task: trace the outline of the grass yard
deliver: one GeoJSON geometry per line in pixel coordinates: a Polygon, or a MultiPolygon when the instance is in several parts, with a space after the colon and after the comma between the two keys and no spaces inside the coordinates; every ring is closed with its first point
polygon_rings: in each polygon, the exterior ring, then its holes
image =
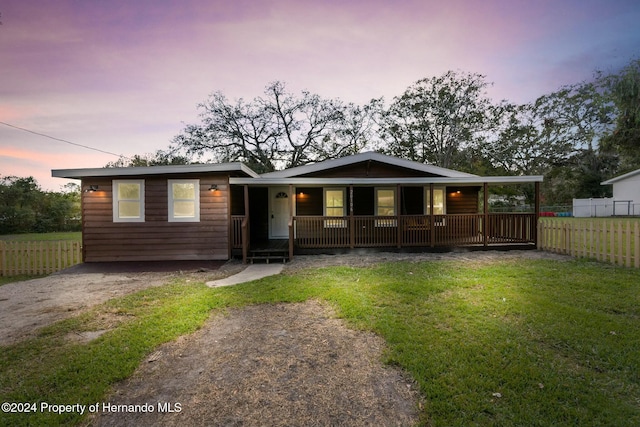
{"type": "MultiPolygon", "coordinates": [[[[198,329],[213,310],[263,303],[303,301],[313,297],[329,301],[353,327],[376,332],[389,344],[384,360],[411,373],[418,383],[426,402],[421,425],[438,426],[639,426],[640,418],[640,271],[591,262],[538,260],[529,262],[503,261],[472,263],[441,261],[417,263],[391,263],[369,268],[332,267],[266,278],[259,281],[226,288],[210,289],[201,284],[179,282],[110,301],[81,316],[54,324],[32,340],[0,349],[0,402],[96,403],[103,400],[110,385],[130,375],[139,363],[159,344],[198,329]],[[106,318],[113,329],[89,344],[73,344],[63,339],[67,333],[104,329],[106,318]]],[[[39,425],[72,424],[82,421],[75,415],[33,414],[2,414],[0,425],[39,425]]]]}
{"type": "Polygon", "coordinates": [[[50,233],[28,233],[22,234],[0,235],[0,240],[9,241],[50,241],[65,240],[82,241],[82,232],[52,232],[50,233]]]}

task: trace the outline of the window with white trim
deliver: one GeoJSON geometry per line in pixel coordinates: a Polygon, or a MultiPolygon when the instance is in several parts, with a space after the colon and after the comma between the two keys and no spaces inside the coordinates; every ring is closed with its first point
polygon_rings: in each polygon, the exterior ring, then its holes
{"type": "MultiPolygon", "coordinates": [[[[345,217],[345,188],[324,188],[324,212],[325,216],[334,217],[345,217]]],[[[324,228],[342,228],[346,227],[346,220],[343,219],[337,220],[324,220],[324,228]]]]}
{"type": "MultiPolygon", "coordinates": [[[[396,216],[396,188],[376,188],[375,193],[375,212],[376,216],[396,216]]],[[[374,222],[376,227],[395,227],[398,222],[394,219],[378,219],[374,222]]]]}
{"type": "Polygon", "coordinates": [[[113,198],[113,222],[145,222],[145,211],[144,180],[112,180],[113,198]]]}
{"type": "Polygon", "coordinates": [[[168,182],[168,222],[200,222],[200,185],[198,179],[170,179],[168,182]]]}

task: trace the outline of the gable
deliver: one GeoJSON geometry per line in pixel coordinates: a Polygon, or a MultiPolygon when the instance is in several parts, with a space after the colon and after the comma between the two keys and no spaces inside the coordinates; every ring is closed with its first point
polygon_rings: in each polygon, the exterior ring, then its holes
{"type": "Polygon", "coordinates": [[[317,171],[305,174],[299,175],[299,177],[336,178],[380,178],[403,177],[432,177],[443,176],[436,174],[404,168],[386,163],[370,160],[361,162],[317,171]]]}
{"type": "Polygon", "coordinates": [[[627,181],[631,182],[635,182],[640,181],[640,169],[633,171],[617,177],[615,177],[609,180],[602,182],[601,185],[607,185],[624,182],[627,181]]]}
{"type": "Polygon", "coordinates": [[[440,167],[407,160],[374,152],[366,152],[341,158],[328,160],[316,163],[264,174],[260,177],[269,179],[280,178],[396,178],[431,177],[460,178],[477,177],[477,175],[470,174],[440,167]]]}

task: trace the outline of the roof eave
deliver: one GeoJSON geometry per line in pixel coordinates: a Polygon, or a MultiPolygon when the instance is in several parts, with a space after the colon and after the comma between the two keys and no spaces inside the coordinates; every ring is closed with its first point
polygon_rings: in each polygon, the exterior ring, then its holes
{"type": "Polygon", "coordinates": [[[483,177],[479,176],[463,177],[429,177],[395,178],[266,178],[262,177],[258,178],[230,178],[230,184],[245,185],[260,185],[264,186],[275,185],[310,185],[314,186],[349,185],[412,185],[437,184],[460,185],[505,184],[519,184],[541,182],[543,181],[543,176],[499,176],[483,177]]]}
{"type": "Polygon", "coordinates": [[[131,176],[139,176],[201,173],[210,173],[241,172],[252,178],[258,178],[259,175],[242,163],[237,162],[235,163],[211,164],[181,165],[151,166],[147,167],[102,168],[66,169],[56,169],[52,170],[52,177],[75,179],[98,177],[131,176]]]}
{"type": "Polygon", "coordinates": [[[617,177],[615,177],[606,181],[601,182],[601,185],[610,185],[633,176],[640,174],[640,169],[638,169],[622,175],[617,177]]]}

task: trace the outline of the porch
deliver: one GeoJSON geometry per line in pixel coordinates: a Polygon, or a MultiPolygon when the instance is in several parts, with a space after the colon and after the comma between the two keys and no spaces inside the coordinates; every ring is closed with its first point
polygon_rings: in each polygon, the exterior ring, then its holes
{"type": "Polygon", "coordinates": [[[494,246],[535,247],[537,240],[537,225],[541,177],[484,177],[472,176],[450,177],[400,177],[382,178],[323,178],[313,177],[244,179],[231,177],[230,256],[241,254],[245,263],[259,244],[276,240],[287,241],[287,259],[292,259],[295,254],[316,250],[342,250],[366,248],[381,248],[426,250],[459,247],[463,246],[485,248],[494,246]],[[489,184],[496,185],[528,185],[533,195],[534,204],[529,212],[497,213],[489,211],[489,184]]]}
{"type": "MultiPolygon", "coordinates": [[[[283,247],[283,240],[276,240],[279,252],[288,251],[288,259],[292,259],[295,253],[308,249],[405,248],[422,248],[483,247],[516,245],[535,248],[537,237],[537,215],[533,213],[482,213],[476,214],[369,216],[353,215],[340,217],[330,216],[291,216],[289,223],[288,246],[283,247]]],[[[232,242],[233,250],[241,254],[244,262],[252,259],[249,222],[245,215],[233,215],[232,220],[232,242]]],[[[264,242],[256,246],[258,251],[269,250],[269,245],[264,242]]]]}

